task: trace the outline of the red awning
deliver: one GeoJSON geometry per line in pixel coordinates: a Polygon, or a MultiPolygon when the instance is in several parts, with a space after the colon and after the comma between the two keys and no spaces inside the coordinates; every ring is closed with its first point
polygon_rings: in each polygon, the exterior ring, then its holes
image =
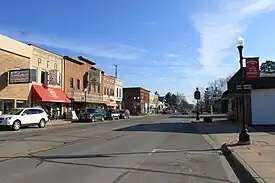
{"type": "Polygon", "coordinates": [[[46,87],[38,85],[32,85],[32,93],[34,98],[37,99],[37,97],[40,101],[47,102],[52,102],[67,103],[71,103],[71,102],[66,95],[61,89],[62,88],[46,87]]]}

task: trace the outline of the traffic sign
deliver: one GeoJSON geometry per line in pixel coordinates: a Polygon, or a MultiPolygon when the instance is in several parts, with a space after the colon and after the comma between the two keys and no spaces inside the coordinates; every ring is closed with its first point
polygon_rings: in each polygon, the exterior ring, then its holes
{"type": "MultiPolygon", "coordinates": [[[[246,84],[248,85],[244,85],[244,89],[247,90],[251,90],[252,89],[252,85],[250,84],[246,84]]],[[[236,89],[239,90],[241,90],[241,88],[242,90],[241,85],[236,85],[236,89]]]]}

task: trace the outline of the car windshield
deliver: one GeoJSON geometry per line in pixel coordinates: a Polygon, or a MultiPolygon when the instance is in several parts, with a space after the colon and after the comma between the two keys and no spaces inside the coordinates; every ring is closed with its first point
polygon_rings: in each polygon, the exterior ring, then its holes
{"type": "Polygon", "coordinates": [[[18,115],[24,110],[22,109],[15,109],[17,108],[13,109],[8,113],[6,114],[13,115],[18,115]]]}
{"type": "Polygon", "coordinates": [[[90,113],[94,113],[95,111],[95,109],[87,109],[87,112],[90,113]]]}

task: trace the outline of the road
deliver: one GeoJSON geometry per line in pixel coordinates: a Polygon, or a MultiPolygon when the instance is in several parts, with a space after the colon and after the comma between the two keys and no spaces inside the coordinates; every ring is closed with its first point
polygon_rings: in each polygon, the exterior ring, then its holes
{"type": "Polygon", "coordinates": [[[18,132],[6,131],[0,131],[0,183],[47,183],[51,182],[66,183],[168,183],[218,183],[229,182],[230,168],[222,159],[219,151],[212,148],[202,137],[194,127],[187,119],[167,116],[147,116],[145,117],[127,120],[104,122],[92,124],[83,123],[69,124],[58,126],[51,126],[45,129],[31,128],[23,129],[18,132]]]}

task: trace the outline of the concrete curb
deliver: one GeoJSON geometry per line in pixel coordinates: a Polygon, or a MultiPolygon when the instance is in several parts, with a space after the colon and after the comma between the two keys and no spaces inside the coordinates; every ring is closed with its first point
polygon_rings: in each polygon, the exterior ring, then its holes
{"type": "Polygon", "coordinates": [[[229,163],[239,178],[242,182],[251,183],[266,183],[262,177],[258,174],[241,158],[238,153],[237,153],[233,150],[229,149],[227,144],[225,143],[220,148],[223,154],[226,158],[229,163]]]}

